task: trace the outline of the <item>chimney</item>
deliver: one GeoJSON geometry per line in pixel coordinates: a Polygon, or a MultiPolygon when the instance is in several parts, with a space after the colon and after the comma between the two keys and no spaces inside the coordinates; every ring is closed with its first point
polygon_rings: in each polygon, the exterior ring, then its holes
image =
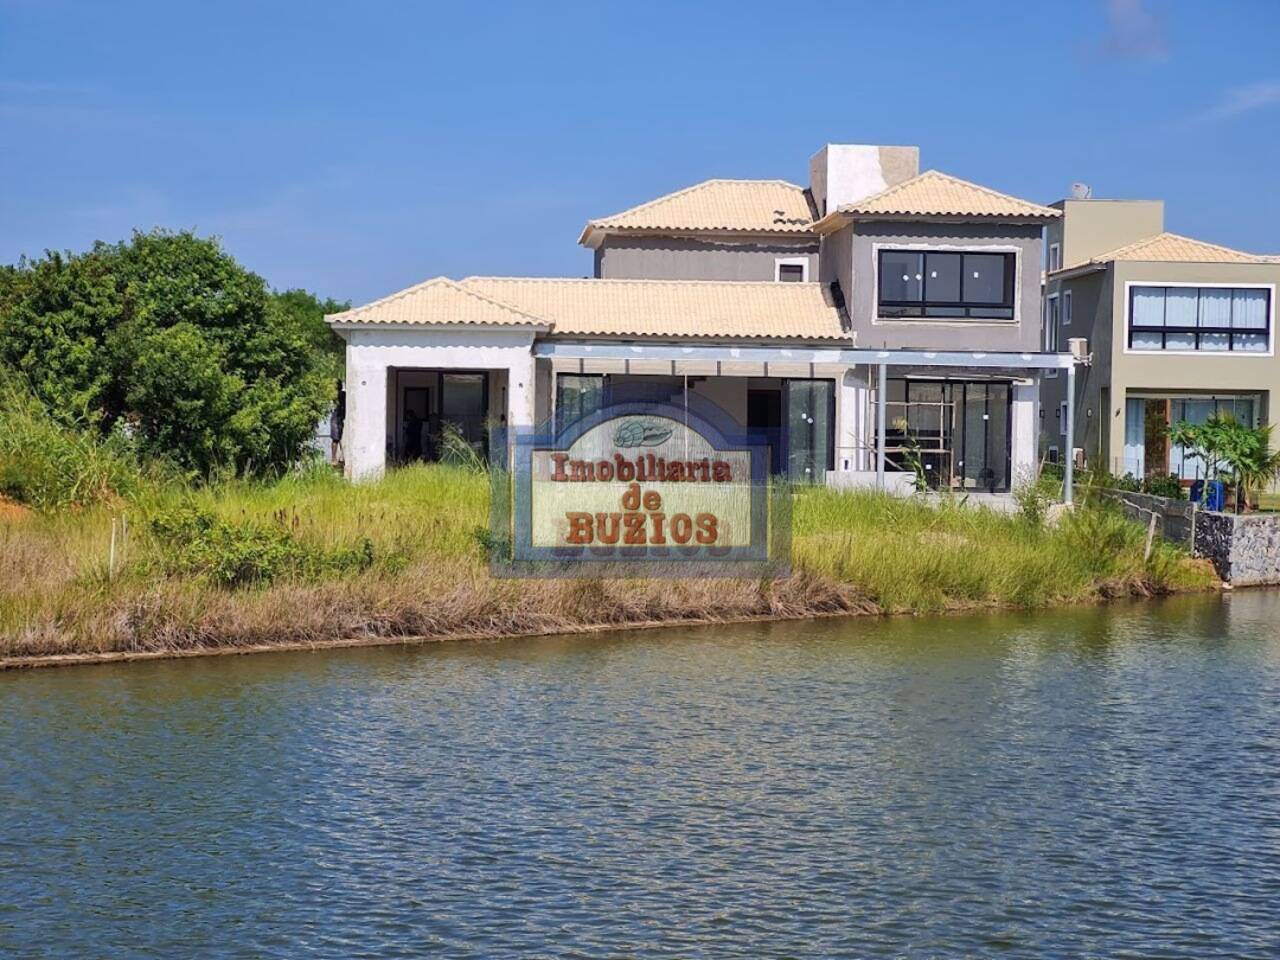
{"type": "Polygon", "coordinates": [[[915,146],[889,146],[842,144],[827,144],[810,159],[810,187],[819,218],[841,206],[868,197],[919,174],[919,148],[915,146]]]}

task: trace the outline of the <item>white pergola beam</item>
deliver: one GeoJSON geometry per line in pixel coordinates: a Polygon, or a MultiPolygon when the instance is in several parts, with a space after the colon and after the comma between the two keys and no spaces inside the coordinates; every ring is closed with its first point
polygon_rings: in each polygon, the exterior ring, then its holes
{"type": "Polygon", "coordinates": [[[553,359],[570,359],[735,361],[850,365],[865,364],[878,365],[1032,370],[1071,369],[1076,361],[1070,354],[986,351],[879,350],[830,347],[780,347],[760,345],[586,343],[581,342],[544,340],[533,343],[535,357],[553,359]]]}

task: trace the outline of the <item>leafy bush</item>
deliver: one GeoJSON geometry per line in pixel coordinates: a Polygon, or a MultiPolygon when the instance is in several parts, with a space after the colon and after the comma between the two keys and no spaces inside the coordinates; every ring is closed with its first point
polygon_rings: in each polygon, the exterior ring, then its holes
{"type": "Polygon", "coordinates": [[[338,361],[319,314],[334,304],[322,304],[300,291],[272,295],[261,278],[243,268],[212,239],[162,231],[135,234],[129,243],[98,244],[85,254],[53,254],[0,269],[0,362],[25,371],[36,394],[63,424],[94,428],[102,438],[126,424],[144,453],[165,457],[205,475],[221,467],[275,471],[297,462],[334,397],[338,361]]]}
{"type": "Polygon", "coordinates": [[[1180,477],[1176,474],[1171,473],[1165,476],[1153,475],[1146,478],[1143,483],[1143,491],[1151,495],[1175,499],[1187,499],[1180,477]]]}
{"type": "Polygon", "coordinates": [[[105,435],[56,420],[17,374],[0,368],[0,494],[41,510],[90,505],[133,496],[142,488],[149,475],[139,462],[133,442],[120,429],[105,435]]]}
{"type": "Polygon", "coordinates": [[[1103,480],[1103,485],[1112,489],[1130,492],[1140,492],[1142,488],[1142,483],[1129,472],[1120,477],[1112,475],[1104,475],[1103,480]]]}
{"type": "Polygon", "coordinates": [[[282,523],[261,524],[248,519],[235,524],[204,509],[188,506],[155,515],[149,523],[155,544],[157,565],[164,574],[204,578],[219,586],[231,588],[253,584],[265,584],[282,577],[312,579],[325,575],[360,572],[372,566],[375,558],[372,541],[365,536],[349,546],[325,548],[308,543],[298,538],[282,523]]]}
{"type": "Polygon", "coordinates": [[[1248,499],[1249,493],[1270,486],[1280,474],[1280,452],[1271,449],[1272,425],[1250,427],[1241,423],[1228,411],[1221,411],[1210,416],[1202,424],[1183,421],[1170,425],[1167,431],[1172,442],[1181,446],[1190,454],[1205,462],[1207,478],[1229,481],[1234,488],[1237,512],[1248,499]]]}
{"type": "Polygon", "coordinates": [[[1043,524],[1050,505],[1056,501],[1060,481],[1055,481],[1054,478],[1043,475],[1036,480],[1019,484],[1013,489],[1013,497],[1022,518],[1033,525],[1043,524]]]}

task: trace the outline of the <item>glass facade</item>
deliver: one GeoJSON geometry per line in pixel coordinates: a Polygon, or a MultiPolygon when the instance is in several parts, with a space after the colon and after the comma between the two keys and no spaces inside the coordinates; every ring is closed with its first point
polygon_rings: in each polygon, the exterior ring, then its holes
{"type": "Polygon", "coordinates": [[[912,471],[917,460],[927,486],[933,489],[958,489],[985,492],[1004,492],[1010,490],[1011,476],[1010,421],[1012,386],[1007,382],[987,382],[904,380],[890,383],[890,400],[887,416],[887,459],[898,469],[912,471]]]}
{"type": "Polygon", "coordinates": [[[1261,288],[1135,286],[1130,287],[1128,344],[1132,350],[1265,353],[1270,349],[1271,319],[1270,289],[1261,288]]]}
{"type": "Polygon", "coordinates": [[[1184,421],[1194,424],[1204,423],[1213,414],[1229,413],[1242,423],[1251,427],[1259,425],[1261,409],[1260,398],[1255,393],[1223,396],[1127,397],[1125,407],[1124,449],[1121,462],[1113,471],[1119,474],[1130,474],[1134,477],[1176,475],[1186,482],[1206,477],[1206,466],[1200,458],[1189,455],[1182,447],[1169,441],[1168,425],[1184,421]]]}
{"type": "Polygon", "coordinates": [[[878,315],[885,318],[990,319],[1012,319],[1014,315],[1014,282],[1016,271],[1016,253],[968,253],[941,251],[882,250],[879,254],[879,276],[878,315]]]}
{"type": "Polygon", "coordinates": [[[786,433],[787,473],[793,481],[805,483],[824,483],[826,472],[833,469],[834,393],[834,380],[787,380],[786,385],[786,433]]]}
{"type": "Polygon", "coordinates": [[[577,420],[611,404],[627,402],[653,402],[682,405],[687,387],[691,398],[714,404],[739,425],[744,433],[761,437],[770,444],[772,471],[803,483],[823,483],[835,463],[835,382],[830,379],[804,379],[749,377],[676,377],[656,375],[560,374],[556,375],[556,428],[561,431],[577,420]]]}

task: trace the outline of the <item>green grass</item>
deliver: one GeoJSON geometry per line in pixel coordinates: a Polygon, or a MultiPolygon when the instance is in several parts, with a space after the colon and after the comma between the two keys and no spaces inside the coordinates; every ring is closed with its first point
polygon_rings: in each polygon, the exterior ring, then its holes
{"type": "Polygon", "coordinates": [[[1116,512],[1092,506],[1066,515],[1055,525],[1031,523],[1020,516],[969,507],[957,499],[934,502],[889,497],[872,493],[845,493],[823,488],[801,493],[793,513],[793,551],[798,568],[859,587],[880,606],[889,611],[924,612],[988,605],[1027,607],[1204,586],[1207,574],[1172,546],[1157,541],[1149,559],[1144,559],[1145,531],[1116,512]]]}
{"type": "Polygon", "coordinates": [[[931,612],[989,607],[1029,607],[1209,587],[1214,581],[1206,569],[1163,542],[1144,560],[1145,529],[1101,508],[1082,508],[1053,527],[948,501],[937,505],[874,494],[812,489],[797,494],[794,512],[793,577],[773,582],[708,580],[518,581],[490,579],[480,532],[488,525],[489,480],[485,474],[459,467],[419,466],[397,470],[375,483],[352,485],[324,467],[274,481],[235,480],[191,488],[176,483],[140,484],[126,499],[117,495],[83,509],[47,509],[0,523],[0,655],[310,642],[353,637],[505,635],[666,621],[804,616],[822,613],[931,612]],[[174,517],[203,516],[209,537],[173,532],[174,517]],[[113,521],[116,529],[115,564],[110,563],[113,521]]]}
{"type": "Polygon", "coordinates": [[[143,468],[126,437],[121,432],[104,438],[98,432],[57,421],[16,375],[0,368],[0,495],[43,509],[89,505],[138,494],[162,480],[159,468],[143,468]]]}

